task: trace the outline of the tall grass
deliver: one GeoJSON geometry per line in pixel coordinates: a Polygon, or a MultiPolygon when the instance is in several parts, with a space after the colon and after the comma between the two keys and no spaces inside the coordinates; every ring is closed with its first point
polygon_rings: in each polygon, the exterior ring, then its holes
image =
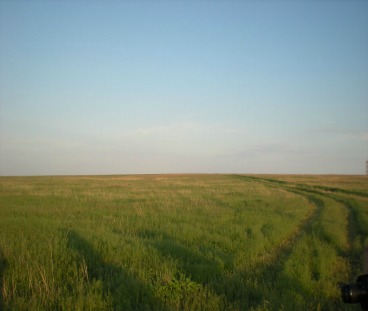
{"type": "Polygon", "coordinates": [[[0,308],[7,310],[232,310],[324,309],[342,309],[336,282],[347,279],[352,272],[349,254],[351,248],[349,220],[353,209],[359,217],[360,237],[365,234],[367,208],[365,199],[349,196],[349,205],[322,194],[294,190],[281,183],[276,187],[256,180],[222,175],[149,175],[145,176],[108,176],[0,178],[0,275],[1,283],[0,308]]]}

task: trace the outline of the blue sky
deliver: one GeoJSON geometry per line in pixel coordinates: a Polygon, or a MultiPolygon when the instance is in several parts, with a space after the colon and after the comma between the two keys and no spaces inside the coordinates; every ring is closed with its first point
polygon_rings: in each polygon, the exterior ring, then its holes
{"type": "Polygon", "coordinates": [[[362,1],[50,1],[16,1],[0,0],[0,175],[172,173],[293,173],[364,174],[368,150],[368,1],[362,1]]]}

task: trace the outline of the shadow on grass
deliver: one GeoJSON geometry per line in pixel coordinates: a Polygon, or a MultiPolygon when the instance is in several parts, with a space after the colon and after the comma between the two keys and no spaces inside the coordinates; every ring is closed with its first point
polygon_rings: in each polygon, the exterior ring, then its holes
{"type": "Polygon", "coordinates": [[[254,307],[262,307],[267,301],[271,300],[271,296],[283,295],[292,299],[292,293],[294,292],[306,295],[310,294],[304,285],[298,280],[282,273],[285,262],[292,253],[294,246],[301,238],[305,232],[310,232],[312,224],[316,221],[324,202],[313,196],[306,196],[309,201],[317,206],[316,210],[311,214],[292,236],[290,236],[286,242],[270,251],[269,258],[265,261],[262,260],[251,267],[245,267],[240,270],[235,268],[234,256],[210,245],[203,244],[194,248],[179,242],[175,238],[163,233],[146,232],[142,232],[141,238],[147,238],[147,243],[157,249],[163,257],[174,259],[177,263],[177,267],[187,276],[191,278],[191,280],[208,287],[219,296],[225,297],[227,301],[240,310],[244,310],[254,307]],[[159,241],[155,238],[159,236],[159,241]]]}
{"type": "Polygon", "coordinates": [[[192,277],[190,278],[199,283],[212,283],[217,281],[222,278],[222,274],[227,270],[232,268],[233,262],[232,256],[219,251],[210,246],[201,245],[200,249],[195,251],[187,246],[181,244],[168,236],[161,240],[153,242],[152,245],[165,257],[170,257],[176,259],[180,269],[185,271],[187,275],[192,277]]]}
{"type": "Polygon", "coordinates": [[[68,243],[69,247],[77,251],[78,255],[80,256],[80,260],[84,260],[88,268],[88,276],[90,281],[98,281],[102,282],[103,294],[111,297],[114,310],[165,310],[165,308],[160,301],[155,298],[149,288],[133,276],[129,272],[114,264],[106,262],[99,253],[95,251],[92,245],[77,233],[73,231],[69,231],[68,236],[68,243]]]}
{"type": "Polygon", "coordinates": [[[1,250],[0,251],[0,310],[5,310],[5,306],[3,294],[3,282],[4,274],[7,264],[7,262],[1,250]]]}
{"type": "MultiPolygon", "coordinates": [[[[151,244],[161,253],[163,257],[174,258],[177,262],[179,270],[192,280],[207,287],[219,297],[224,297],[227,302],[237,309],[242,310],[246,310],[262,306],[270,300],[270,296],[274,297],[282,294],[286,289],[301,293],[306,293],[305,286],[295,278],[291,278],[284,275],[280,276],[283,267],[284,261],[291,253],[292,245],[288,245],[279,250],[271,264],[261,264],[249,269],[240,271],[234,269],[234,257],[227,257],[228,262],[223,263],[222,260],[210,259],[208,257],[197,252],[193,252],[189,247],[178,243],[175,239],[165,236],[162,240],[151,244]]],[[[214,253],[214,257],[221,258],[222,254],[219,250],[218,253],[214,253]]],[[[214,251],[213,249],[205,249],[203,246],[203,252],[214,251]]],[[[274,305],[271,309],[277,308],[274,305]]]]}

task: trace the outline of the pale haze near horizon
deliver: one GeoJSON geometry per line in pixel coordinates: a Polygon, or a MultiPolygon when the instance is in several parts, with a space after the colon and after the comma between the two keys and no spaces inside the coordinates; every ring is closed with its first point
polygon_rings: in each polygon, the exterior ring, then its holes
{"type": "Polygon", "coordinates": [[[0,1],[0,175],[110,174],[159,173],[286,173],[327,174],[364,174],[368,150],[368,1],[66,1],[0,1]]]}

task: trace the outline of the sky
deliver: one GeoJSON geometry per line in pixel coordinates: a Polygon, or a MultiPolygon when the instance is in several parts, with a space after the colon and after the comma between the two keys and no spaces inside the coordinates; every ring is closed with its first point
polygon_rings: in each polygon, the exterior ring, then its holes
{"type": "Polygon", "coordinates": [[[351,1],[234,1],[208,0],[170,1],[78,0],[52,1],[0,0],[0,175],[150,174],[161,173],[271,173],[294,174],[365,174],[365,162],[368,158],[368,1],[361,0],[351,1]]]}

